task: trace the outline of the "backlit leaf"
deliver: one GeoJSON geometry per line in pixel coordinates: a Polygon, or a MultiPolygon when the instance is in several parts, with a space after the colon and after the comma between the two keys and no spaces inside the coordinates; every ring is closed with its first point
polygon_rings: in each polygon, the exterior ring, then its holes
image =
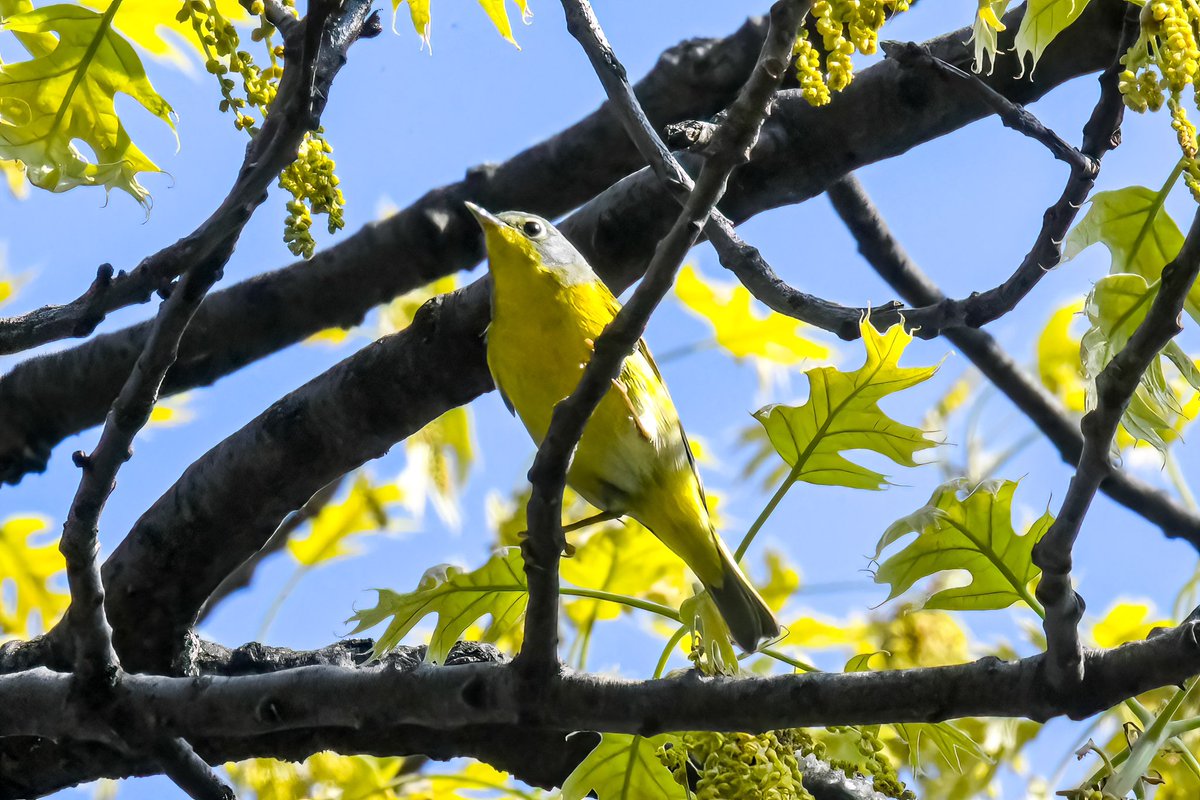
{"type": "MultiPolygon", "coordinates": [[[[179,66],[190,64],[189,54],[204,52],[190,22],[181,23],[176,19],[181,3],[177,0],[121,0],[113,21],[113,27],[133,43],[151,55],[179,66]],[[178,45],[181,41],[190,47],[188,51],[181,50],[178,45]]],[[[235,0],[216,0],[216,6],[221,16],[232,22],[239,22],[249,18],[248,12],[235,0]]],[[[111,6],[113,0],[83,0],[82,4],[103,13],[111,6]]]]}
{"type": "Polygon", "coordinates": [[[288,551],[297,563],[305,567],[311,567],[360,552],[355,538],[361,534],[379,531],[388,527],[390,509],[403,499],[403,491],[395,484],[374,485],[364,473],[358,473],[346,497],[339,502],[325,505],[313,520],[305,536],[291,536],[287,543],[288,551]]]}
{"type": "Polygon", "coordinates": [[[0,577],[12,587],[0,594],[0,634],[25,638],[48,630],[61,616],[69,604],[69,595],[53,585],[56,577],[65,570],[65,561],[59,550],[56,538],[43,536],[48,529],[48,521],[38,516],[18,516],[5,519],[0,525],[0,577]]]}
{"type": "Polygon", "coordinates": [[[1077,19],[1087,7],[1089,0],[1029,0],[1014,42],[1014,50],[1024,67],[1026,54],[1032,57],[1029,66],[1032,73],[1047,46],[1064,30],[1077,19]]]}
{"type": "Polygon", "coordinates": [[[954,723],[949,721],[936,723],[902,723],[888,725],[908,747],[910,768],[918,774],[924,771],[922,760],[922,747],[932,746],[947,765],[957,772],[961,772],[963,768],[962,757],[966,756],[973,761],[987,762],[991,760],[984,748],[954,723]]]}
{"type": "MultiPolygon", "coordinates": [[[[1124,347],[1146,316],[1158,291],[1158,283],[1150,284],[1139,274],[1115,274],[1104,277],[1096,283],[1087,300],[1085,309],[1091,326],[1082,338],[1080,351],[1087,384],[1086,408],[1090,409],[1096,406],[1095,381],[1106,366],[1124,347]]],[[[1163,362],[1169,362],[1183,381],[1194,389],[1200,389],[1200,372],[1176,341],[1172,340],[1146,370],[1121,420],[1125,430],[1134,437],[1147,442],[1163,453],[1176,435],[1188,401],[1178,385],[1169,378],[1163,362]]]]}
{"type": "Polygon", "coordinates": [[[924,608],[962,610],[1006,608],[1016,602],[1024,602],[1032,608],[1040,609],[1028,586],[1041,572],[1031,561],[1032,548],[1050,526],[1053,517],[1047,512],[1022,535],[1015,533],[1011,522],[1013,494],[1017,485],[1014,481],[988,481],[973,487],[966,479],[955,479],[937,488],[926,506],[892,524],[879,540],[874,557],[880,564],[875,576],[875,583],[891,585],[889,600],[900,596],[918,581],[947,571],[962,570],[970,574],[971,582],[965,586],[940,589],[925,601],[924,608]],[[883,553],[892,544],[913,532],[918,535],[896,553],[883,560],[883,553]]]}
{"type": "Polygon", "coordinates": [[[195,418],[195,412],[188,407],[192,397],[191,393],[182,393],[173,397],[161,399],[154,406],[146,426],[147,428],[158,427],[173,427],[185,424],[195,418]]]}
{"type": "Polygon", "coordinates": [[[439,517],[450,527],[455,528],[460,524],[459,496],[474,460],[474,442],[470,410],[463,405],[446,412],[405,441],[406,467],[398,481],[405,491],[407,507],[416,514],[422,514],[427,502],[431,502],[439,517]]]}
{"type": "Polygon", "coordinates": [[[998,52],[998,32],[1006,29],[1001,20],[1011,0],[978,0],[977,11],[973,25],[971,39],[974,43],[974,54],[973,69],[976,73],[986,71],[989,75],[994,69],[998,52]]]}
{"type": "MultiPolygon", "coordinates": [[[[1179,253],[1184,237],[1178,226],[1165,210],[1158,192],[1142,186],[1131,186],[1124,189],[1095,193],[1085,216],[1069,233],[1064,246],[1064,260],[1072,258],[1091,245],[1102,242],[1111,253],[1110,274],[1131,273],[1142,276],[1149,284],[1158,281],[1163,268],[1179,253]]],[[[1200,288],[1193,286],[1184,307],[1192,317],[1200,322],[1200,288]]]]}
{"type": "Polygon", "coordinates": [[[1111,606],[1102,618],[1093,625],[1091,631],[1091,639],[1098,648],[1113,648],[1129,642],[1144,640],[1154,628],[1172,626],[1171,620],[1155,618],[1152,604],[1127,601],[1118,601],[1111,606]]]}
{"type": "Polygon", "coordinates": [[[853,372],[844,372],[830,366],[807,370],[810,389],[808,401],[800,406],[770,405],[753,414],[764,427],[775,450],[791,468],[794,478],[811,483],[878,490],[887,485],[886,476],[848,460],[841,453],[860,449],[876,452],[903,466],[917,466],[916,452],[938,445],[920,429],[897,422],[886,415],[877,405],[881,398],[928,380],[938,367],[900,368],[897,363],[913,337],[898,324],[882,335],[865,321],[861,327],[866,354],[864,366],[853,372]]]}
{"type": "Polygon", "coordinates": [[[1068,410],[1079,413],[1085,411],[1087,387],[1080,355],[1080,338],[1072,335],[1070,328],[1075,321],[1082,318],[1084,303],[1080,301],[1072,301],[1058,308],[1052,315],[1039,336],[1037,343],[1037,373],[1044,387],[1058,398],[1068,410]]]}
{"type": "Polygon", "coordinates": [[[24,273],[18,274],[11,274],[3,264],[3,251],[0,251],[0,306],[3,306],[12,300],[23,286],[30,280],[29,275],[24,273]]]}
{"type": "Polygon", "coordinates": [[[660,746],[669,742],[678,745],[676,737],[664,735],[652,737],[604,733],[599,743],[567,778],[562,787],[562,800],[582,800],[593,791],[599,800],[685,800],[686,795],[683,787],[675,781],[670,771],[659,761],[656,752],[660,746]]]}
{"type": "Polygon", "coordinates": [[[28,187],[26,183],[24,166],[19,161],[7,160],[0,160],[0,174],[12,195],[20,200],[28,195],[28,187]]]}
{"type": "Polygon", "coordinates": [[[429,645],[427,660],[433,663],[443,663],[452,645],[472,623],[487,615],[492,616],[492,625],[501,628],[515,628],[523,618],[527,599],[527,588],[520,549],[512,547],[499,550],[481,567],[471,572],[455,566],[443,564],[426,571],[414,592],[400,593],[385,589],[378,590],[378,602],[375,607],[358,611],[348,621],[356,623],[351,635],[387,622],[386,630],[375,642],[375,654],[380,655],[395,647],[414,626],[428,615],[437,614],[437,620],[429,645]]]}
{"type": "Polygon", "coordinates": [[[405,759],[397,757],[382,758],[362,755],[342,755],[327,751],[314,754],[300,763],[264,758],[225,764],[225,769],[242,797],[254,796],[258,800],[307,800],[311,798],[371,798],[375,800],[394,800],[400,796],[394,789],[405,759]]]}
{"type": "MultiPolygon", "coordinates": [[[[506,0],[479,0],[480,5],[499,33],[508,41],[519,48],[513,36],[511,24],[507,13],[506,0]]],[[[426,45],[430,44],[431,29],[431,0],[407,0],[409,7],[409,13],[413,26],[426,45]]],[[[526,0],[513,0],[521,13],[523,21],[527,23],[532,16],[526,0]]],[[[398,13],[399,5],[406,0],[393,0],[393,10],[398,13]]]]}
{"type": "Polygon", "coordinates": [[[769,311],[764,317],[753,309],[754,301],[748,290],[739,284],[726,284],[705,279],[694,267],[685,266],[680,270],[674,291],[682,304],[696,315],[707,321],[713,329],[717,343],[736,358],[751,358],[786,366],[795,365],[807,360],[826,360],[832,354],[828,347],[807,337],[811,327],[795,319],[769,311]]]}
{"type": "Polygon", "coordinates": [[[59,40],[52,51],[25,61],[8,62],[0,66],[0,159],[20,160],[32,185],[58,193],[83,184],[122,189],[145,205],[149,194],[137,180],[138,173],[161,171],[132,141],[114,106],[117,93],[127,95],[173,129],[171,108],[150,83],[134,48],[111,28],[110,21],[92,10],[70,5],[52,5],[5,18],[1,29],[20,34],[57,34],[59,40]],[[76,142],[91,150],[89,155],[76,142]]]}

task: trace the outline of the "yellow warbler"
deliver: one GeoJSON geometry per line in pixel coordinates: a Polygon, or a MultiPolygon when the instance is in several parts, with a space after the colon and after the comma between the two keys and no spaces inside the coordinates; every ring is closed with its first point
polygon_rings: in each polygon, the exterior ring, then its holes
{"type": "MultiPolygon", "coordinates": [[[[638,520],[685,561],[711,594],[737,643],[748,650],[778,633],[778,624],[764,601],[745,577],[711,524],[699,476],[671,398],[644,342],[639,342],[586,426],[568,471],[568,484],[597,508],[638,520]]],[[[595,340],[620,309],[620,304],[572,244],[547,221],[531,214],[510,211],[496,216],[468,202],[485,233],[492,284],[492,320],[487,333],[488,366],[508,408],[519,416],[534,440],[540,444],[547,432],[554,406],[575,389],[592,354],[595,340]]]]}

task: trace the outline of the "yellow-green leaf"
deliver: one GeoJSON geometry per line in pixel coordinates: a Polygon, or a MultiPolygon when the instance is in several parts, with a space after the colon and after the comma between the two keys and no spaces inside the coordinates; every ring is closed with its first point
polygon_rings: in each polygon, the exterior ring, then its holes
{"type": "Polygon", "coordinates": [[[428,615],[437,614],[437,621],[429,644],[427,660],[433,663],[443,663],[452,645],[472,623],[487,615],[492,616],[492,629],[515,628],[523,618],[527,599],[527,588],[520,549],[512,547],[499,550],[481,567],[471,573],[453,565],[441,565],[426,571],[415,591],[403,594],[384,589],[378,590],[378,602],[375,607],[357,612],[348,621],[356,623],[351,634],[361,632],[387,621],[386,632],[375,641],[376,656],[393,649],[414,626],[428,615]]]}
{"type": "Polygon", "coordinates": [[[1011,0],[978,0],[977,11],[973,25],[971,38],[975,44],[973,68],[976,73],[986,71],[990,74],[994,68],[998,51],[998,32],[1006,29],[1001,20],[1011,0]]]}
{"type": "Polygon", "coordinates": [[[403,500],[403,491],[395,484],[374,485],[365,474],[359,472],[345,498],[340,502],[327,505],[320,510],[305,535],[290,537],[287,543],[288,551],[297,563],[305,567],[311,567],[339,558],[356,554],[359,550],[355,537],[364,533],[379,531],[388,527],[391,507],[403,500]]]}
{"type": "Polygon", "coordinates": [[[28,274],[11,274],[4,265],[0,262],[0,306],[4,305],[13,299],[19,291],[23,285],[27,283],[30,278],[28,274]]]}
{"type": "Polygon", "coordinates": [[[751,358],[786,366],[798,364],[807,360],[827,360],[832,352],[826,345],[808,338],[806,334],[814,329],[799,321],[771,311],[764,317],[755,312],[750,292],[739,284],[726,284],[706,279],[692,266],[685,266],[680,271],[675,287],[676,296],[687,309],[708,322],[713,329],[717,343],[737,359],[751,358]]]}
{"type": "Polygon", "coordinates": [[[0,160],[0,172],[10,192],[18,199],[23,199],[29,194],[25,178],[25,168],[19,161],[7,160],[0,160]]]}
{"type": "MultiPolygon", "coordinates": [[[[572,541],[575,549],[574,556],[561,560],[561,573],[564,580],[579,587],[638,597],[675,608],[691,593],[689,575],[683,562],[644,527],[631,519],[595,527],[578,534],[572,541]]],[[[577,624],[616,618],[630,607],[588,598],[572,598],[563,604],[568,617],[577,624]]]]}
{"type": "Polygon", "coordinates": [[[920,580],[943,572],[961,570],[968,572],[972,581],[967,586],[943,588],[925,600],[923,608],[956,610],[1003,609],[1019,601],[1040,612],[1040,607],[1028,586],[1041,573],[1031,559],[1032,548],[1045,533],[1054,519],[1047,511],[1021,536],[1011,527],[1012,502],[1017,483],[1012,481],[986,481],[974,487],[965,479],[956,479],[937,487],[927,505],[893,523],[880,538],[873,559],[881,563],[875,575],[876,584],[890,584],[889,600],[900,596],[920,580]],[[892,544],[914,532],[917,536],[899,551],[884,559],[882,554],[892,544]]]}
{"type": "Polygon", "coordinates": [[[398,757],[383,758],[359,755],[341,755],[327,751],[314,754],[301,763],[264,758],[225,764],[225,769],[242,796],[253,796],[258,800],[307,800],[311,798],[376,798],[380,800],[393,800],[398,796],[392,791],[405,760],[398,757]]]}
{"type": "MultiPolygon", "coordinates": [[[[1096,283],[1086,302],[1085,310],[1091,325],[1081,340],[1080,352],[1087,383],[1086,407],[1090,409],[1096,406],[1095,380],[1116,354],[1122,350],[1146,316],[1158,291],[1158,283],[1148,284],[1144,277],[1134,274],[1115,274],[1106,276],[1096,283]]],[[[1181,396],[1179,387],[1170,380],[1164,368],[1164,360],[1169,361],[1182,379],[1194,389],[1200,389],[1200,372],[1176,341],[1172,340],[1146,370],[1122,418],[1123,427],[1134,437],[1146,441],[1163,453],[1175,436],[1180,419],[1185,413],[1187,399],[1181,396]]]]}
{"type": "MultiPolygon", "coordinates": [[[[177,0],[119,0],[120,4],[113,21],[113,27],[136,45],[151,55],[179,66],[186,66],[189,62],[188,53],[177,47],[180,41],[186,42],[195,53],[203,53],[202,47],[189,21],[181,24],[177,19],[181,3],[177,0]],[[173,36],[164,36],[164,31],[170,31],[173,36]]],[[[233,23],[248,19],[248,12],[235,0],[216,0],[216,6],[221,16],[233,23]]],[[[83,0],[82,4],[103,13],[112,5],[113,0],[83,0]]]]}
{"type": "MultiPolygon", "coordinates": [[[[1157,191],[1139,185],[1117,190],[1097,193],[1092,197],[1089,208],[1083,219],[1069,233],[1064,246],[1064,259],[1071,259],[1092,244],[1102,243],[1109,249],[1111,256],[1110,273],[1134,273],[1153,283],[1158,280],[1164,267],[1178,254],[1184,238],[1178,226],[1162,206],[1165,198],[1157,191]]],[[[1200,321],[1200,288],[1194,286],[1189,293],[1185,307],[1192,318],[1200,321]]]]}
{"type": "Polygon", "coordinates": [[[121,189],[146,205],[149,192],[136,180],[139,173],[161,171],[132,141],[114,106],[116,94],[127,95],[173,129],[171,108],[150,83],[134,48],[111,28],[111,19],[91,10],[72,5],[52,5],[5,18],[1,29],[18,34],[57,34],[59,40],[53,50],[26,61],[8,62],[0,68],[0,158],[22,161],[31,184],[57,193],[83,184],[121,189]],[[89,147],[96,161],[74,144],[75,140],[89,147]]]}
{"type": "Polygon", "coordinates": [[[1030,71],[1034,70],[1047,46],[1064,30],[1077,19],[1087,7],[1089,0],[1029,0],[1014,42],[1014,49],[1023,66],[1027,55],[1031,56],[1030,71]]]}
{"type": "Polygon", "coordinates": [[[1172,626],[1171,620],[1155,618],[1152,604],[1127,601],[1118,601],[1112,605],[1102,618],[1095,623],[1091,630],[1091,639],[1096,646],[1102,648],[1113,648],[1129,642],[1144,640],[1154,628],[1172,626]]]}
{"type": "Polygon", "coordinates": [[[812,483],[878,490],[888,484],[884,475],[852,462],[841,454],[846,451],[867,450],[882,454],[901,466],[917,466],[916,452],[938,445],[923,430],[892,420],[879,407],[878,402],[886,396],[921,383],[934,375],[938,367],[902,368],[897,364],[912,337],[898,324],[882,335],[866,321],[860,326],[866,353],[865,365],[853,372],[844,372],[830,366],[806,371],[810,386],[809,399],[801,406],[769,405],[753,415],[763,425],[776,452],[787,462],[795,479],[812,483]]]}
{"type": "Polygon", "coordinates": [[[69,604],[69,595],[53,586],[54,579],[65,570],[65,562],[58,548],[56,538],[40,536],[48,530],[48,521],[38,516],[20,516],[6,518],[0,525],[0,576],[12,583],[13,592],[0,595],[0,634],[25,638],[48,630],[61,616],[69,604]]]}
{"type": "MultiPolygon", "coordinates": [[[[479,0],[480,5],[499,33],[508,41],[519,48],[514,38],[506,7],[506,0],[479,0]]],[[[413,26],[426,45],[430,44],[431,26],[430,0],[407,0],[409,4],[409,13],[413,26]]],[[[526,0],[515,0],[524,21],[528,22],[531,16],[526,0]]],[[[399,6],[404,0],[393,0],[393,10],[398,13],[399,6]]]]}
{"type": "Polygon", "coordinates": [[[923,773],[922,758],[922,746],[932,745],[940,757],[956,772],[962,772],[962,756],[967,756],[973,761],[991,762],[986,751],[964,731],[952,722],[947,721],[938,723],[902,723],[889,725],[907,746],[909,754],[909,766],[915,774],[923,773]]]}
{"type": "Polygon", "coordinates": [[[407,463],[398,483],[405,489],[407,505],[414,513],[421,514],[427,502],[431,502],[438,516],[450,527],[455,528],[460,524],[459,496],[474,460],[474,440],[469,409],[465,407],[457,407],[445,413],[417,433],[409,437],[405,444],[407,463]]]}
{"type": "Polygon", "coordinates": [[[173,397],[159,400],[154,406],[146,427],[173,427],[185,424],[195,418],[195,412],[189,407],[192,397],[191,393],[182,393],[173,397]]]}
{"type": "Polygon", "coordinates": [[[1085,411],[1087,387],[1080,352],[1080,339],[1071,333],[1071,325],[1082,316],[1084,305],[1083,301],[1072,301],[1058,308],[1051,316],[1038,338],[1036,351],[1038,376],[1045,388],[1057,397],[1068,410],[1079,413],[1085,411]]]}
{"type": "Polygon", "coordinates": [[[671,773],[659,760],[656,754],[659,747],[668,743],[678,746],[677,737],[666,735],[647,737],[634,735],[603,733],[599,743],[567,778],[562,787],[562,800],[582,800],[593,792],[601,800],[686,800],[685,789],[675,781],[671,773]]]}

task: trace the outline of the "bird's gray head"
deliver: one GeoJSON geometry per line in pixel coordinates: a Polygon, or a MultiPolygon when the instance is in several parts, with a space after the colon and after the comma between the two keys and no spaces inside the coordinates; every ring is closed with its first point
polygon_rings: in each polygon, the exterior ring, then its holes
{"type": "Polygon", "coordinates": [[[512,255],[523,252],[535,255],[542,268],[555,271],[565,284],[574,284],[597,280],[596,275],[584,258],[565,236],[544,218],[530,213],[515,211],[509,211],[493,214],[468,201],[467,206],[485,232],[490,260],[494,262],[502,249],[512,255]]]}

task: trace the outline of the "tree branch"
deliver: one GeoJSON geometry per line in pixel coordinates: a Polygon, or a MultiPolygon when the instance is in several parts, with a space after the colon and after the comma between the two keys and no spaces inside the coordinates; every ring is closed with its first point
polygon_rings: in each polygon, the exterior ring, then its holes
{"type": "Polygon", "coordinates": [[[1083,678],[1083,648],[1077,627],[1084,610],[1084,601],[1071,587],[1072,550],[1086,514],[1101,483],[1111,472],[1110,450],[1120,421],[1146,370],[1181,328],[1180,316],[1189,290],[1200,272],[1200,215],[1198,211],[1177,258],[1163,268],[1160,286],[1148,313],[1122,350],[1108,364],[1096,379],[1097,406],[1082,419],[1083,446],[1077,467],[1057,518],[1033,550],[1033,562],[1043,571],[1035,594],[1046,610],[1044,628],[1047,638],[1047,678],[1057,688],[1070,689],[1083,678]]]}
{"type": "MultiPolygon", "coordinates": [[[[1077,422],[1036,380],[1032,379],[990,335],[980,329],[952,328],[942,333],[1050,440],[1066,463],[1077,465],[1083,446],[1083,438],[1077,422]]],[[[830,187],[827,196],[857,242],[859,251],[876,272],[911,304],[932,305],[945,298],[940,290],[911,259],[893,235],[857,179],[851,175],[830,187]]],[[[1167,538],[1182,538],[1200,550],[1200,516],[1179,504],[1167,494],[1120,470],[1113,469],[1101,484],[1101,490],[1115,500],[1159,527],[1167,538]]]]}
{"type": "MultiPolygon", "coordinates": [[[[468,198],[490,207],[519,207],[554,217],[587,198],[638,163],[615,115],[607,107],[578,125],[502,166],[474,171],[467,181],[435,191],[391,219],[370,226],[310,262],[258,277],[210,298],[202,308],[163,389],[172,392],[204,384],[325,327],[354,325],[368,309],[422,283],[474,263],[480,256],[479,239],[461,205],[468,198]]],[[[766,209],[810,198],[853,169],[903,152],[979,118],[985,111],[972,92],[958,82],[927,81],[888,60],[862,71],[834,105],[811,109],[797,92],[783,92],[751,158],[732,183],[722,205],[731,220],[740,221],[766,209]],[[888,136],[880,136],[872,120],[887,119],[888,136]]],[[[64,437],[99,422],[146,335],[145,326],[137,326],[25,363],[0,378],[0,480],[13,482],[26,472],[43,468],[52,447],[64,437]]],[[[652,173],[628,177],[601,195],[560,227],[617,291],[640,275],[679,204],[652,173]]],[[[743,80],[762,37],[761,26],[718,45],[692,44],[672,54],[638,87],[651,120],[705,117],[716,112],[743,80]]],[[[1032,81],[997,70],[987,82],[1013,101],[1027,103],[1067,80],[1110,64],[1126,3],[1119,0],[1096,0],[1047,50],[1032,81]]],[[[965,67],[971,60],[965,28],[928,43],[942,61],[965,67]]],[[[1019,27],[1019,15],[1004,18],[1011,32],[1019,27]]],[[[698,163],[693,155],[679,158],[688,169],[698,163]]]]}

